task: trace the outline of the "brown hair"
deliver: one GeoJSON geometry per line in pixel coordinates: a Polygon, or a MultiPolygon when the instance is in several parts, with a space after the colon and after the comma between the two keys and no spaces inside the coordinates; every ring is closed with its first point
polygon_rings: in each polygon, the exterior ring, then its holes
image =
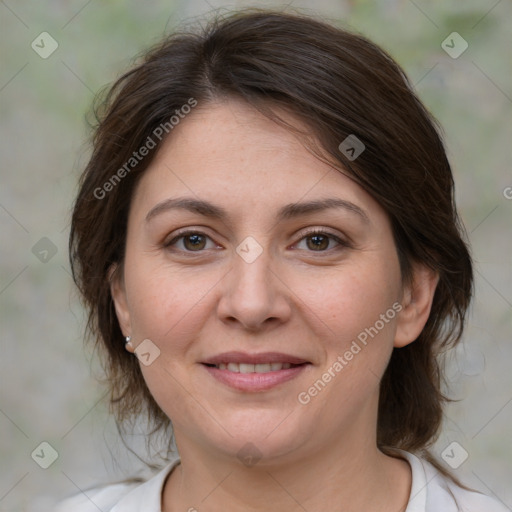
{"type": "Polygon", "coordinates": [[[284,108],[311,130],[302,134],[319,147],[322,153],[369,192],[389,214],[404,280],[411,279],[411,262],[421,262],[440,274],[429,319],[417,341],[394,351],[381,383],[377,430],[379,447],[422,451],[437,438],[442,420],[442,372],[438,355],[460,339],[473,285],[472,264],[455,207],[453,178],[436,122],[420,102],[400,67],[381,49],[363,37],[312,18],[294,14],[251,10],[217,18],[198,32],[175,33],[143,55],[142,62],[118,79],[96,112],[98,124],[94,133],[92,156],[82,176],[72,218],[69,253],[74,277],[89,313],[88,331],[105,351],[106,372],[111,394],[111,403],[119,421],[147,412],[156,430],[169,426],[169,420],[153,399],[142,377],[137,359],[123,349],[123,338],[113,305],[108,274],[112,264],[122,265],[125,245],[128,212],[134,188],[160,147],[160,139],[146,156],[128,169],[126,163],[165,122],[172,137],[169,118],[192,99],[202,106],[219,99],[234,97],[245,101],[273,119],[286,125],[272,107],[284,108]],[[366,148],[354,161],[338,148],[348,135],[355,135],[366,148]]]}

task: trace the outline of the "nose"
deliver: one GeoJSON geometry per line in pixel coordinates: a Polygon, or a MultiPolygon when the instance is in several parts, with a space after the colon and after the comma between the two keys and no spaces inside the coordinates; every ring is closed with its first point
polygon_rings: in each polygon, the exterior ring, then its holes
{"type": "Polygon", "coordinates": [[[250,331],[260,331],[281,325],[289,319],[291,314],[290,291],[275,268],[271,268],[272,262],[267,249],[255,260],[249,263],[237,254],[235,254],[232,268],[222,280],[222,295],[219,301],[217,312],[222,321],[250,331]]]}

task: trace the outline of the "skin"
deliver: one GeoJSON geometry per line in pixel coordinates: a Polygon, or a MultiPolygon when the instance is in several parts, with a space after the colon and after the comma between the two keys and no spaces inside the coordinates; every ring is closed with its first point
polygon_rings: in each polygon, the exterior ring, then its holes
{"type": "Polygon", "coordinates": [[[376,448],[376,432],[379,383],[393,349],[415,341],[429,315],[438,276],[421,265],[415,265],[413,283],[403,284],[389,219],[378,203],[349,177],[311,155],[292,134],[239,101],[231,100],[198,107],[175,128],[138,184],[130,207],[125,262],[112,281],[112,293],[123,334],[132,336],[131,352],[146,338],[157,346],[161,354],[148,366],[140,365],[149,390],[172,422],[182,462],[166,481],[162,499],[163,512],[194,510],[207,511],[256,511],[280,510],[317,512],[327,510],[364,511],[398,512],[406,509],[411,483],[410,467],[403,459],[386,456],[376,448]],[[236,350],[249,353],[284,352],[311,362],[296,378],[263,392],[237,391],[214,379],[200,362],[216,354],[236,350]],[[298,401],[298,394],[309,389],[365,329],[373,325],[396,302],[403,308],[306,406],[298,401]],[[348,209],[328,209],[277,222],[277,211],[286,204],[334,197],[358,205],[368,220],[348,209]],[[184,196],[210,201],[228,211],[224,221],[181,209],[160,211],[147,221],[148,212],[167,199],[184,196]],[[263,252],[250,264],[235,251],[248,235],[256,240],[263,252]],[[242,464],[236,453],[249,442],[256,447],[261,459],[250,468],[242,464]],[[182,227],[206,234],[195,246],[190,237],[175,239],[182,227]],[[340,244],[331,238],[306,236],[311,229],[319,229],[348,243],[340,244]]]}

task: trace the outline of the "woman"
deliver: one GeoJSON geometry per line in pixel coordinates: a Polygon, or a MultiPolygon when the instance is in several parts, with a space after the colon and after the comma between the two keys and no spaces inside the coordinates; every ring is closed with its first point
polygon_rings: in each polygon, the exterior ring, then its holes
{"type": "Polygon", "coordinates": [[[144,483],[123,483],[90,490],[64,503],[61,510],[164,511],[330,510],[396,512],[505,511],[497,501],[461,486],[427,451],[440,430],[443,400],[438,354],[459,341],[472,290],[472,266],[454,204],[452,173],[437,129],[394,60],[368,40],[307,17],[253,10],[218,20],[197,34],[176,34],[165,40],[111,88],[95,133],[92,157],[84,173],[73,214],[70,247],[74,277],[90,313],[89,328],[104,351],[113,408],[120,422],[147,413],[154,429],[173,433],[178,452],[156,476],[144,483]]]}

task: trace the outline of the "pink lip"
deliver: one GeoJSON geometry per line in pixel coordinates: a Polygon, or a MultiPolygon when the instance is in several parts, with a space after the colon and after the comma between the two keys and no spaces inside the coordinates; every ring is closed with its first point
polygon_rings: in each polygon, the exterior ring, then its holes
{"type": "Polygon", "coordinates": [[[202,361],[203,364],[213,364],[217,365],[223,363],[242,363],[253,364],[276,363],[282,363],[299,364],[308,363],[309,361],[292,355],[274,352],[269,352],[256,354],[252,354],[236,351],[219,354],[202,361]]]}
{"type": "Polygon", "coordinates": [[[293,379],[306,369],[310,365],[305,364],[285,369],[263,373],[238,373],[204,365],[203,366],[210,374],[213,377],[222,383],[235,389],[240,391],[253,392],[265,391],[293,379]]]}

